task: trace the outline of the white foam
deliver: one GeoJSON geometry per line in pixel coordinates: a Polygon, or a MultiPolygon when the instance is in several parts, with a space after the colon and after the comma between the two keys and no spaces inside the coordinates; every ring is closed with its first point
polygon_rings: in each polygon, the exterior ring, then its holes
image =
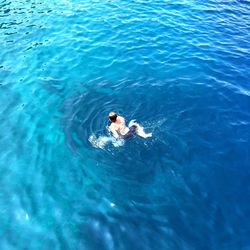
{"type": "Polygon", "coordinates": [[[122,139],[115,139],[114,137],[110,136],[102,136],[96,137],[96,135],[92,134],[89,138],[89,142],[91,143],[93,147],[104,149],[107,144],[112,143],[114,147],[119,147],[124,145],[124,140],[122,139]]]}

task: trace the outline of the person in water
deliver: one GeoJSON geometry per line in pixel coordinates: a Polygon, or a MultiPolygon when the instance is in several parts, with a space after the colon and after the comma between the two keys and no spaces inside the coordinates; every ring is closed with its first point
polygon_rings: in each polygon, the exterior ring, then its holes
{"type": "Polygon", "coordinates": [[[135,134],[136,134],[144,138],[147,138],[152,136],[152,133],[145,133],[143,127],[138,124],[135,120],[130,121],[130,122],[127,127],[125,123],[125,119],[123,117],[118,115],[114,112],[110,112],[109,115],[109,120],[111,121],[111,125],[108,128],[108,129],[116,139],[120,138],[124,139],[130,137],[135,134]]]}

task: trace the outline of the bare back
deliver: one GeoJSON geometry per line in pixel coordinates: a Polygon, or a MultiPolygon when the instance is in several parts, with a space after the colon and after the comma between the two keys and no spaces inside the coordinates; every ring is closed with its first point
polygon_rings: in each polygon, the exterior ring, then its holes
{"type": "Polygon", "coordinates": [[[123,136],[127,134],[129,132],[129,128],[127,127],[125,123],[125,119],[123,117],[119,116],[118,116],[116,120],[116,122],[112,122],[110,126],[109,125],[109,130],[112,132],[115,137],[123,136]]]}

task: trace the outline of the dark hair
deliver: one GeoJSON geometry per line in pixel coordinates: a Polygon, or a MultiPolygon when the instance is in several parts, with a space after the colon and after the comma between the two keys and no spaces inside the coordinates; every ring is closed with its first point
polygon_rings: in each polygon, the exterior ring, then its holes
{"type": "Polygon", "coordinates": [[[115,122],[117,118],[117,114],[113,112],[112,111],[109,115],[109,119],[113,122],[115,122]]]}

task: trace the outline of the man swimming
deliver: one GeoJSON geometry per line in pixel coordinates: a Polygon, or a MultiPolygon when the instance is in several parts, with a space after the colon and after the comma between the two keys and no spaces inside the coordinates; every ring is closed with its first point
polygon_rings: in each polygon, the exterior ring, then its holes
{"type": "Polygon", "coordinates": [[[116,139],[120,138],[124,139],[130,137],[134,134],[136,134],[144,138],[147,138],[152,136],[152,133],[145,133],[143,127],[136,123],[135,120],[130,121],[130,122],[127,127],[125,123],[125,119],[121,116],[119,116],[114,112],[110,112],[109,115],[109,120],[111,121],[111,125],[108,128],[108,129],[116,139]]]}

